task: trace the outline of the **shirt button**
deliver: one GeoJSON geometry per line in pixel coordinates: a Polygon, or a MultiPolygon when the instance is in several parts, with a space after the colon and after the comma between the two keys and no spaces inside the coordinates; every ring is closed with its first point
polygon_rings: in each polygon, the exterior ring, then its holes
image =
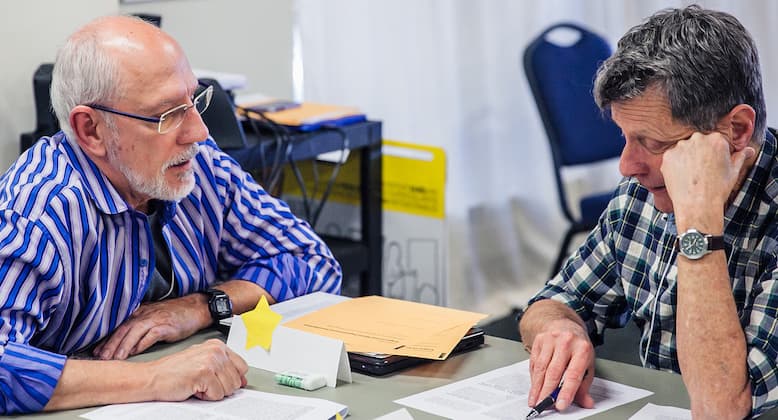
{"type": "Polygon", "coordinates": [[[140,266],[143,267],[147,266],[148,264],[148,260],[146,259],[141,259],[140,262],[140,266]]]}

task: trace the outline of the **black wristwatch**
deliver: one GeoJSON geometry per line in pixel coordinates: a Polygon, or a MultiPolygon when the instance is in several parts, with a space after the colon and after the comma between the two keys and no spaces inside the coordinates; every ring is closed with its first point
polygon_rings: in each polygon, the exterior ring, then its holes
{"type": "Polygon", "coordinates": [[[223,291],[213,288],[209,288],[200,292],[207,295],[208,299],[208,305],[211,316],[214,323],[218,323],[219,320],[231,317],[233,314],[231,301],[228,295],[223,291]]]}

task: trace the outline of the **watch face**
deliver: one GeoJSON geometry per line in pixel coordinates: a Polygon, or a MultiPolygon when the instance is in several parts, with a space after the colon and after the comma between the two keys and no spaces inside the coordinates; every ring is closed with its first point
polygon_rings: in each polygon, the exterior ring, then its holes
{"type": "Polygon", "coordinates": [[[215,303],[216,312],[223,315],[224,314],[229,314],[231,310],[228,299],[225,295],[225,297],[220,297],[216,299],[214,303],[215,303]]]}
{"type": "Polygon", "coordinates": [[[683,254],[689,258],[695,259],[703,256],[707,252],[708,248],[707,240],[703,234],[695,231],[689,231],[680,236],[680,249],[683,254]]]}
{"type": "Polygon", "coordinates": [[[209,309],[214,320],[215,321],[223,319],[232,316],[232,307],[231,302],[229,298],[225,293],[221,292],[216,292],[212,294],[209,300],[209,309]]]}

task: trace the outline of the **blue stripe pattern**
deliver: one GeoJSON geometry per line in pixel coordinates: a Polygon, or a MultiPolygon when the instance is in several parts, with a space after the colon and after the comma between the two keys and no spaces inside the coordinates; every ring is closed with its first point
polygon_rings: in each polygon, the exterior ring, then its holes
{"type": "MultiPolygon", "coordinates": [[[[0,179],[0,414],[40,411],[50,399],[68,355],[90,346],[109,334],[138,308],[150,280],[154,261],[151,233],[146,215],[130,208],[94,163],[61,133],[43,138],[23,154],[0,179]]],[[[254,282],[269,292],[279,302],[313,291],[340,292],[342,271],[327,247],[306,222],[294,217],[285,203],[271,196],[209,139],[201,143],[193,166],[197,182],[193,192],[178,203],[165,203],[162,215],[163,235],[170,245],[179,295],[189,294],[226,280],[239,279],[254,282]]]]}

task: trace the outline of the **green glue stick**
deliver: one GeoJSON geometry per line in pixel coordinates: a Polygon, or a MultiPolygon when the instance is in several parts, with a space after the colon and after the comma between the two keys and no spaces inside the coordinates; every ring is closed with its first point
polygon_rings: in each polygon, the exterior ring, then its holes
{"type": "Polygon", "coordinates": [[[275,374],[275,379],[278,384],[311,391],[323,387],[326,383],[326,378],[320,374],[313,374],[290,371],[275,374]]]}

